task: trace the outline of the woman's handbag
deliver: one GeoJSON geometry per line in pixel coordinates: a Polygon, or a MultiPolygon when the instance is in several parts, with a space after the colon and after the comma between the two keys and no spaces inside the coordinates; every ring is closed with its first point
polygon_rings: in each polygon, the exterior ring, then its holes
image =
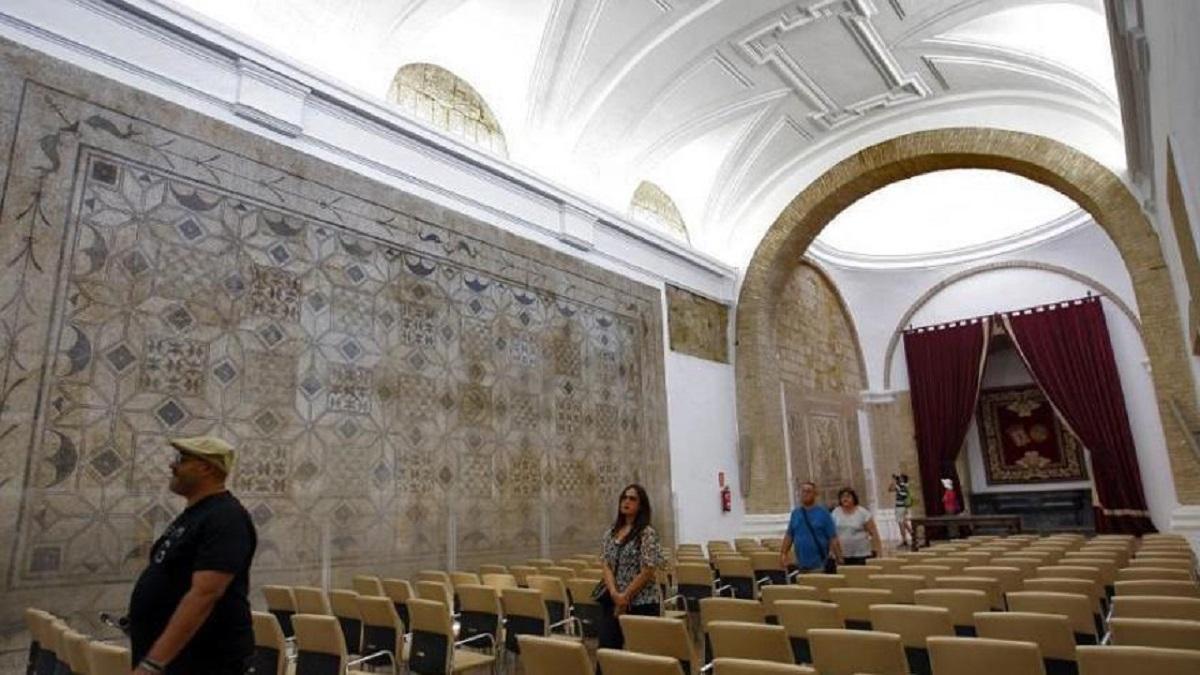
{"type": "Polygon", "coordinates": [[[614,604],[605,581],[601,580],[596,584],[591,593],[592,598],[596,600],[599,605],[606,607],[610,607],[614,604]]]}

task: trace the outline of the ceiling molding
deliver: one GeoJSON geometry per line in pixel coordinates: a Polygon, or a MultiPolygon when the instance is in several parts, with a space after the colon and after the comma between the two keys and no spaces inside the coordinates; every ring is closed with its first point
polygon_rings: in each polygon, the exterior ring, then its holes
{"type": "Polygon", "coordinates": [[[904,70],[871,21],[876,10],[870,0],[822,0],[814,4],[789,12],[746,33],[735,42],[736,47],[751,65],[770,67],[802,99],[817,110],[811,117],[827,129],[833,129],[856,120],[871,110],[890,107],[924,99],[931,93],[919,74],[904,70]],[[788,33],[837,18],[848,31],[867,59],[888,86],[883,92],[855,101],[839,101],[784,47],[781,38],[788,33]]]}

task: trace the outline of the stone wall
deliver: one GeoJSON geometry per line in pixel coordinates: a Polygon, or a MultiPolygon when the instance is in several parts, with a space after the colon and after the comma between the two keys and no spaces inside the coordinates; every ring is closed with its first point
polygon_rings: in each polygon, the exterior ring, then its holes
{"type": "Polygon", "coordinates": [[[667,538],[673,530],[666,432],[660,292],[22,48],[0,41],[0,179],[5,187],[0,218],[0,529],[0,651],[17,649],[21,608],[32,603],[66,616],[84,630],[93,630],[96,609],[121,611],[153,538],[183,505],[166,490],[171,436],[213,433],[230,440],[240,451],[231,486],[252,513],[260,533],[252,583],[320,583],[325,569],[338,586],[360,571],[403,577],[421,568],[459,568],[595,549],[623,484],[645,482],[656,504],[656,524],[667,538]]]}
{"type": "Polygon", "coordinates": [[[914,516],[923,513],[921,483],[910,392],[902,391],[892,396],[869,402],[866,407],[869,421],[871,441],[876,473],[876,502],[882,508],[892,508],[895,503],[894,495],[887,491],[891,474],[904,473],[908,475],[910,483],[910,493],[914,499],[914,516]]]}
{"type": "Polygon", "coordinates": [[[865,379],[855,331],[850,318],[829,279],[813,266],[805,263],[796,268],[777,301],[775,308],[775,333],[779,375],[783,385],[789,460],[794,481],[811,480],[817,484],[821,499],[832,501],[841,487],[852,486],[865,498],[866,491],[857,417],[861,390],[865,388],[865,379]]]}
{"type": "Polygon", "coordinates": [[[666,288],[670,348],[674,351],[722,363],[729,363],[728,336],[728,306],[678,287],[668,284],[666,288]]]}

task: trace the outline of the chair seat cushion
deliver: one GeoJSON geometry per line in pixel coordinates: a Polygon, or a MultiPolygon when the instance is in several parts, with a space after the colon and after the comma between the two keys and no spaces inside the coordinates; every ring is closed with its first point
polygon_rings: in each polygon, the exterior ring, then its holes
{"type": "Polygon", "coordinates": [[[494,656],[463,649],[456,649],[454,653],[453,666],[453,672],[459,672],[486,665],[492,664],[495,660],[494,656]]]}

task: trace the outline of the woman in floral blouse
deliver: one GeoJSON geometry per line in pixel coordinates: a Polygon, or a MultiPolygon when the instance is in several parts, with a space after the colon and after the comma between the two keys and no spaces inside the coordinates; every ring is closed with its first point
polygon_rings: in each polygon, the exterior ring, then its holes
{"type": "Polygon", "coordinates": [[[618,618],[622,614],[658,616],[661,612],[660,597],[655,586],[655,571],[665,563],[658,534],[650,524],[652,510],[646,491],[639,484],[631,484],[622,491],[615,520],[610,529],[605,532],[602,548],[603,572],[607,598],[601,600],[610,611],[604,612],[599,631],[599,648],[622,649],[624,644],[618,618]]]}

